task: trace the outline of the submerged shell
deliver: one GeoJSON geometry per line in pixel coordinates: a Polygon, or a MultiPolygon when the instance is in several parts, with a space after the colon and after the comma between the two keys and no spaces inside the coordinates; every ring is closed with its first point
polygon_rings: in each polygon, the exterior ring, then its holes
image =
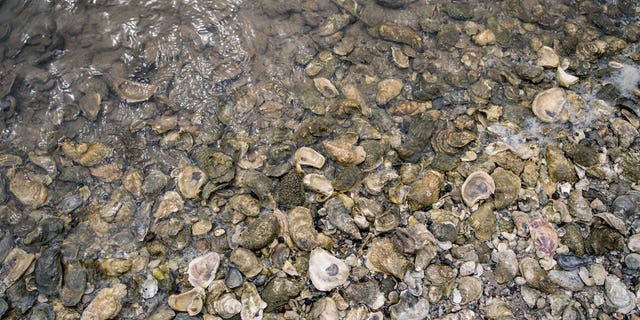
{"type": "Polygon", "coordinates": [[[91,320],[96,319],[103,320],[115,318],[119,313],[122,306],[121,303],[121,299],[127,295],[127,289],[126,285],[118,283],[112,287],[101,289],[83,312],[80,320],[91,320]]]}
{"type": "Polygon", "coordinates": [[[349,144],[345,142],[336,140],[337,141],[324,141],[323,145],[326,151],[338,162],[343,165],[357,165],[365,161],[366,156],[366,152],[362,146],[356,146],[349,144]]]}
{"type": "Polygon", "coordinates": [[[147,100],[156,92],[157,86],[152,85],[144,83],[119,78],[112,81],[112,87],[119,97],[130,103],[142,102],[147,100]]]}
{"type": "Polygon", "coordinates": [[[189,263],[188,272],[188,279],[191,285],[195,287],[207,288],[215,278],[216,273],[220,263],[220,255],[214,252],[211,252],[207,254],[194,259],[189,263]]]}
{"type": "Polygon", "coordinates": [[[470,276],[466,276],[459,279],[459,282],[457,288],[459,292],[461,300],[459,304],[466,304],[474,301],[480,298],[482,294],[482,282],[478,278],[470,276]]]}
{"type": "Polygon", "coordinates": [[[13,248],[5,258],[1,269],[0,270],[0,278],[1,280],[0,293],[14,284],[23,274],[31,264],[34,258],[34,254],[30,254],[19,248],[13,248]]]}
{"type": "Polygon", "coordinates": [[[563,116],[564,107],[567,101],[567,95],[564,89],[560,88],[552,88],[537,94],[532,104],[532,111],[541,121],[550,123],[560,121],[563,116]]]}
{"type": "Polygon", "coordinates": [[[530,230],[530,234],[535,246],[536,252],[549,256],[553,256],[558,244],[558,235],[555,229],[543,218],[537,218],[532,221],[529,225],[530,230]]]}
{"type": "Polygon", "coordinates": [[[333,85],[329,79],[318,77],[313,80],[316,88],[324,97],[329,98],[334,98],[336,97],[340,94],[336,87],[333,85]]]}
{"type": "Polygon", "coordinates": [[[483,171],[477,171],[470,174],[467,178],[463,184],[461,189],[461,193],[463,200],[467,206],[473,206],[477,201],[487,199],[495,192],[495,184],[493,179],[490,175],[483,171]]]}
{"type": "Polygon", "coordinates": [[[379,105],[385,105],[391,100],[396,97],[402,92],[403,84],[401,80],[393,78],[390,78],[380,81],[377,85],[376,103],[379,105]]]}
{"type": "Polygon", "coordinates": [[[236,299],[234,294],[230,293],[224,294],[213,303],[213,306],[217,314],[224,319],[228,319],[241,312],[242,308],[242,303],[236,299]]]}
{"type": "Polygon", "coordinates": [[[177,185],[180,192],[185,198],[192,199],[197,197],[202,187],[205,183],[207,178],[205,173],[197,167],[193,166],[186,166],[181,168],[177,174],[176,181],[177,179],[177,185]]]}
{"type": "Polygon", "coordinates": [[[556,79],[559,85],[560,85],[567,88],[571,86],[579,81],[579,78],[566,72],[565,70],[558,66],[557,70],[556,79]]]}
{"type": "Polygon", "coordinates": [[[194,316],[200,313],[204,304],[203,299],[205,292],[203,288],[197,287],[183,293],[169,296],[168,301],[169,306],[174,310],[180,312],[187,312],[190,316],[194,316]]]}
{"type": "Polygon", "coordinates": [[[350,270],[349,266],[343,261],[335,257],[325,250],[320,248],[317,248],[313,250],[312,249],[309,260],[309,277],[316,289],[323,291],[329,291],[337,287],[346,283],[350,270]]]}
{"type": "Polygon", "coordinates": [[[294,156],[294,160],[295,166],[298,172],[303,172],[301,166],[310,166],[315,168],[320,169],[324,166],[325,162],[325,157],[314,149],[307,147],[301,147],[295,152],[294,156]]]}

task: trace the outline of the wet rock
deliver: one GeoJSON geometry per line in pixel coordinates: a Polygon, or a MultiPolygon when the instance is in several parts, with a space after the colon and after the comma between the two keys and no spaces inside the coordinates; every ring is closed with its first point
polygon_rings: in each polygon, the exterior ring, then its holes
{"type": "Polygon", "coordinates": [[[581,279],[577,272],[578,271],[571,271],[549,270],[548,276],[550,281],[556,284],[560,287],[570,291],[579,291],[584,288],[584,284],[581,279]]]}
{"type": "Polygon", "coordinates": [[[127,287],[123,284],[117,284],[112,287],[104,288],[99,291],[82,313],[81,320],[95,320],[93,319],[102,320],[113,319],[118,315],[122,307],[121,300],[127,295],[127,287]]]}
{"type": "Polygon", "coordinates": [[[190,284],[195,287],[207,288],[215,278],[218,267],[220,263],[220,257],[216,252],[211,252],[204,255],[198,257],[194,259],[189,263],[188,270],[188,279],[190,284]]]}
{"type": "Polygon", "coordinates": [[[0,293],[4,292],[8,288],[10,287],[21,277],[31,264],[34,258],[34,255],[26,252],[19,248],[13,248],[5,258],[0,269],[0,279],[2,279],[0,285],[0,293]]]}
{"type": "Polygon", "coordinates": [[[497,229],[496,224],[496,216],[491,205],[483,205],[474,212],[471,215],[467,220],[469,225],[475,232],[475,236],[478,240],[485,241],[490,240],[495,233],[497,229]]]}
{"type": "Polygon", "coordinates": [[[210,148],[203,148],[193,153],[193,158],[199,168],[200,168],[206,173],[209,180],[216,185],[225,183],[231,181],[235,176],[235,168],[233,160],[231,157],[223,153],[210,148]]]}
{"type": "Polygon", "coordinates": [[[519,177],[510,171],[497,167],[491,175],[495,185],[494,202],[495,209],[500,209],[505,208],[515,203],[518,198],[521,182],[519,177]]]}
{"type": "Polygon", "coordinates": [[[513,251],[509,249],[505,249],[498,252],[498,254],[496,266],[493,272],[494,273],[494,277],[497,283],[502,284],[512,280],[516,276],[518,269],[518,263],[516,255],[513,251]]]}
{"type": "Polygon", "coordinates": [[[54,246],[46,249],[44,251],[36,263],[35,272],[37,288],[39,292],[48,295],[53,295],[57,294],[60,288],[62,279],[61,250],[54,246]]]}
{"type": "Polygon", "coordinates": [[[196,287],[188,291],[180,294],[176,294],[169,296],[168,301],[168,305],[174,310],[180,312],[187,312],[190,316],[194,316],[200,313],[204,304],[203,299],[204,294],[205,296],[204,288],[196,287]]]}
{"type": "Polygon", "coordinates": [[[60,295],[63,305],[68,306],[74,306],[79,302],[85,292],[86,280],[87,277],[85,268],[77,261],[72,261],[66,264],[65,264],[63,280],[64,280],[60,295]]]}
{"type": "Polygon", "coordinates": [[[280,183],[278,185],[276,196],[276,200],[279,204],[292,207],[303,205],[305,202],[305,197],[303,179],[303,175],[297,172],[291,171],[280,179],[280,183]]]}
{"type": "Polygon", "coordinates": [[[256,255],[251,251],[247,249],[243,248],[235,248],[231,253],[229,257],[229,261],[235,265],[239,271],[240,271],[248,278],[252,278],[259,274],[262,270],[262,265],[260,261],[256,255]]]}
{"type": "Polygon", "coordinates": [[[425,172],[422,179],[412,184],[412,189],[407,195],[407,200],[412,210],[419,210],[429,206],[439,200],[440,191],[444,184],[444,180],[443,175],[438,172],[430,170],[425,172]]]}
{"type": "Polygon", "coordinates": [[[261,296],[264,301],[268,304],[267,310],[273,310],[289,302],[289,300],[295,298],[301,292],[301,287],[295,282],[291,280],[285,278],[281,278],[275,277],[265,285],[264,289],[261,292],[261,296]]]}
{"type": "Polygon", "coordinates": [[[477,201],[487,199],[495,192],[495,183],[492,177],[483,171],[477,171],[470,174],[466,179],[461,188],[461,194],[464,201],[467,206],[473,206],[477,201]]]}
{"type": "Polygon", "coordinates": [[[556,259],[557,263],[563,270],[570,271],[575,270],[582,267],[586,267],[592,260],[589,256],[580,256],[568,254],[560,254],[556,259]]]}
{"type": "Polygon", "coordinates": [[[562,151],[559,147],[554,145],[549,145],[546,150],[546,158],[548,169],[549,175],[554,181],[559,182],[564,182],[575,183],[578,178],[573,165],[564,155],[562,151]]]}
{"type": "Polygon", "coordinates": [[[636,308],[635,296],[632,292],[627,289],[625,284],[616,276],[611,274],[607,275],[604,286],[605,294],[606,304],[611,307],[618,312],[625,314],[627,314],[636,308]]]}
{"type": "Polygon", "coordinates": [[[325,203],[324,207],[327,213],[327,217],[330,223],[337,228],[337,229],[355,239],[360,239],[362,238],[359,230],[354,221],[350,211],[344,204],[340,197],[335,197],[330,199],[325,203]]]}
{"type": "Polygon", "coordinates": [[[328,252],[320,248],[312,250],[309,261],[309,276],[315,288],[322,291],[329,291],[337,287],[345,284],[349,275],[350,269],[348,265],[343,261],[335,257],[328,252]]]}
{"type": "Polygon", "coordinates": [[[237,236],[237,240],[239,245],[250,250],[258,250],[263,248],[272,242],[278,234],[279,228],[279,223],[276,217],[272,214],[263,214],[258,217],[247,225],[245,229],[241,231],[237,236]]]}
{"type": "Polygon", "coordinates": [[[392,275],[399,279],[403,279],[404,276],[410,265],[410,263],[404,256],[399,253],[393,243],[388,238],[375,238],[371,243],[367,256],[366,266],[370,269],[392,275]]]}

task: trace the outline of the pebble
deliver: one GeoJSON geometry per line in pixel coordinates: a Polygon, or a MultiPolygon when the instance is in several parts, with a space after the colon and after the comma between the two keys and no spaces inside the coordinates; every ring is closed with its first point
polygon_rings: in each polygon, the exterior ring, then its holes
{"type": "Polygon", "coordinates": [[[631,254],[626,255],[624,261],[627,268],[634,270],[640,269],[640,254],[635,253],[631,253],[631,254]]]}
{"type": "Polygon", "coordinates": [[[625,314],[627,314],[636,308],[636,298],[634,294],[626,288],[625,284],[617,277],[611,274],[607,275],[604,286],[606,303],[609,306],[613,308],[618,312],[625,314]]]}
{"type": "Polygon", "coordinates": [[[579,291],[584,288],[584,284],[577,272],[578,271],[569,271],[551,270],[548,272],[548,276],[551,281],[552,282],[565,289],[571,291],[579,291]]]}

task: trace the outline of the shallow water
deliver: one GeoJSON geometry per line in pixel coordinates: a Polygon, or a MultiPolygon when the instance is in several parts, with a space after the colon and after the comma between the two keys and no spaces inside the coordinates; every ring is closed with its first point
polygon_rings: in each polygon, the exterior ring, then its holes
{"type": "MultiPolygon", "coordinates": [[[[339,191],[354,199],[370,197],[386,208],[399,207],[399,226],[406,226],[409,216],[429,223],[430,208],[465,211],[459,190],[464,176],[478,168],[489,172],[497,166],[483,164],[492,142],[502,142],[516,154],[531,146],[535,153],[549,145],[580,141],[604,155],[611,149],[606,168],[593,173],[575,188],[607,191],[605,206],[638,184],[633,169],[640,147],[637,131],[640,67],[640,6],[632,1],[427,1],[288,1],[272,0],[250,1],[18,1],[6,0],[0,3],[0,146],[3,195],[0,230],[29,253],[42,253],[46,247],[60,247],[62,266],[78,260],[87,270],[91,288],[74,310],[81,314],[98,290],[120,281],[130,288],[119,317],[144,318],[167,308],[167,296],[189,289],[184,272],[189,260],[210,249],[226,255],[238,245],[232,235],[248,223],[225,208],[234,193],[253,193],[260,201],[262,215],[290,209],[282,194],[283,176],[293,168],[293,151],[307,145],[326,155],[329,163],[318,172],[333,180],[357,181],[339,191]],[[413,202],[391,200],[390,185],[385,183],[382,195],[360,185],[364,176],[387,169],[399,170],[409,163],[418,164],[421,179],[429,166],[444,175],[439,202],[420,207],[413,202]],[[181,169],[196,162],[196,152],[208,146],[232,158],[236,177],[207,185],[190,200],[181,189],[180,208],[160,217],[157,213],[161,197],[179,188],[181,169]],[[571,88],[565,121],[543,122],[530,111],[537,93],[558,85],[556,69],[536,66],[542,46],[554,48],[568,72],[581,78],[571,88]],[[351,165],[329,155],[325,141],[354,140],[360,145],[381,144],[380,159],[365,159],[353,177],[340,176],[351,165]],[[110,153],[94,162],[76,157],[66,147],[73,143],[101,144],[111,149],[110,153]],[[34,203],[20,199],[16,174],[45,188],[46,198],[34,203]],[[150,274],[168,276],[156,297],[141,299],[139,285],[150,274]],[[26,240],[52,216],[66,226],[42,241],[26,240]],[[439,132],[467,132],[473,137],[457,146],[436,146],[439,132]],[[381,79],[400,79],[399,91],[388,101],[379,101],[381,79]],[[104,270],[109,258],[135,262],[123,272],[104,270]],[[480,159],[477,166],[460,164],[463,151],[473,151],[480,159]],[[213,223],[204,234],[192,234],[193,224],[206,220],[213,223]],[[251,182],[253,171],[262,172],[268,183],[251,182]],[[495,38],[484,44],[481,33],[490,29],[495,38]],[[328,79],[336,88],[318,85],[313,79],[328,79]],[[401,26],[387,36],[381,26],[401,26]],[[606,83],[618,90],[607,96],[606,83]],[[229,237],[214,235],[215,230],[226,231],[229,237]]],[[[344,259],[351,254],[361,257],[368,241],[344,235],[315,213],[325,205],[320,194],[306,190],[304,203],[315,215],[315,229],[335,237],[334,253],[344,259]]],[[[35,313],[31,307],[41,304],[57,305],[58,294],[34,296],[37,289],[7,294],[9,319],[35,313]]],[[[502,286],[484,278],[486,297],[515,295],[513,312],[517,319],[527,313],[550,316],[549,305],[528,310],[513,282],[502,286]]],[[[522,186],[538,196],[540,205],[529,214],[540,215],[545,204],[562,194],[562,181],[522,186]]],[[[462,309],[450,301],[448,291],[430,305],[433,318],[462,309]]],[[[309,304],[326,295],[317,291],[298,299],[300,314],[308,314],[309,304]]],[[[252,280],[259,289],[280,270],[275,266],[252,280]]],[[[478,241],[459,223],[457,245],[478,241]]],[[[481,316],[488,299],[482,298],[464,307],[481,316]]],[[[499,212],[498,224],[519,207],[515,203],[499,212]]],[[[637,275],[624,277],[617,271],[635,294],[637,275]]],[[[626,237],[634,234],[636,218],[628,216],[626,237]]],[[[588,318],[598,313],[584,306],[577,308],[588,318]]],[[[591,221],[581,221],[585,236],[593,228],[591,221]]],[[[254,250],[266,262],[272,253],[266,250],[254,250]]],[[[383,238],[391,234],[370,229],[369,235],[383,238]]],[[[389,316],[390,300],[377,309],[389,316]]],[[[497,250],[497,244],[487,240],[486,250],[497,250]]],[[[559,229],[569,222],[560,218],[555,225],[559,229]]],[[[448,253],[433,258],[444,264],[448,253]]],[[[487,271],[495,266],[491,261],[483,261],[487,271]]],[[[359,226],[364,236],[370,227],[359,226]]],[[[500,234],[493,241],[507,241],[500,234]]]]}

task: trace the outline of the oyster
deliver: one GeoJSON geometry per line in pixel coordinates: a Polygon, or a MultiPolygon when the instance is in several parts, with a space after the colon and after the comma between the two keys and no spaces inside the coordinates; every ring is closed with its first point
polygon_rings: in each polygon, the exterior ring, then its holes
{"type": "Polygon", "coordinates": [[[579,78],[566,72],[563,68],[559,67],[558,66],[556,75],[556,79],[559,85],[567,88],[571,86],[579,81],[579,78]]]}
{"type": "Polygon", "coordinates": [[[253,283],[249,282],[245,282],[242,289],[241,304],[242,302],[241,319],[246,320],[259,320],[263,318],[263,314],[264,310],[267,306],[267,303],[263,301],[258,292],[256,287],[253,283]]]}
{"type": "Polygon", "coordinates": [[[421,36],[409,27],[395,25],[385,24],[377,26],[376,30],[381,38],[387,40],[410,45],[413,49],[417,50],[421,49],[423,44],[421,36]]]}
{"type": "Polygon", "coordinates": [[[188,279],[191,285],[195,287],[207,288],[215,278],[218,267],[220,263],[220,255],[214,252],[209,253],[204,255],[196,258],[192,260],[189,264],[188,271],[188,279]]]}
{"type": "Polygon", "coordinates": [[[324,166],[325,162],[325,157],[313,149],[308,147],[300,147],[294,154],[294,162],[297,172],[303,172],[301,166],[310,166],[315,168],[320,169],[324,166]]]}
{"type": "Polygon", "coordinates": [[[213,302],[213,307],[218,315],[223,318],[226,319],[230,318],[241,312],[242,308],[242,303],[236,299],[234,294],[230,293],[226,293],[213,302]]]}
{"type": "Polygon", "coordinates": [[[547,68],[555,68],[559,66],[560,62],[560,58],[558,54],[551,48],[547,46],[542,46],[538,52],[538,56],[537,65],[547,68]]]}
{"type": "Polygon", "coordinates": [[[382,106],[387,104],[391,100],[396,97],[402,92],[403,84],[401,80],[393,78],[390,78],[380,81],[377,85],[376,103],[382,106]]]}
{"type": "Polygon", "coordinates": [[[205,184],[206,180],[206,175],[203,171],[196,167],[192,166],[186,166],[182,168],[175,174],[178,188],[180,192],[185,198],[190,199],[196,198],[200,192],[201,188],[205,184]]]}
{"type": "Polygon", "coordinates": [[[331,81],[326,78],[320,77],[316,78],[314,78],[314,84],[316,88],[324,97],[329,98],[334,98],[338,96],[340,94],[338,90],[331,82],[331,81]]]}
{"type": "MultiPolygon", "coordinates": [[[[465,276],[458,280],[457,290],[460,297],[460,304],[467,304],[476,300],[480,298],[482,294],[482,282],[478,278],[470,276],[465,276]]],[[[456,295],[454,292],[454,297],[456,295]]]]}
{"type": "Polygon", "coordinates": [[[119,313],[122,308],[121,301],[127,294],[127,287],[123,284],[119,283],[111,287],[101,289],[82,313],[81,320],[91,320],[96,319],[103,320],[115,318],[119,313]]]}
{"type": "Polygon", "coordinates": [[[21,277],[31,264],[34,259],[34,255],[26,252],[19,248],[13,248],[4,259],[0,273],[0,293],[4,293],[5,290],[10,287],[21,277]]]}
{"type": "Polygon", "coordinates": [[[30,172],[16,171],[12,167],[6,175],[10,177],[9,186],[9,191],[24,205],[33,208],[38,208],[45,204],[49,198],[47,187],[39,180],[37,175],[30,172]]]}
{"type": "Polygon", "coordinates": [[[337,287],[346,283],[350,272],[349,266],[343,261],[335,257],[325,250],[320,248],[316,248],[311,251],[309,262],[309,277],[316,289],[323,291],[329,291],[337,287]]]}
{"type": "Polygon", "coordinates": [[[319,245],[319,238],[323,234],[319,234],[315,229],[312,216],[310,210],[304,207],[296,207],[288,213],[287,221],[289,233],[292,240],[295,245],[302,250],[308,251],[313,249],[319,245]]]}
{"type": "Polygon", "coordinates": [[[448,130],[443,130],[434,135],[431,140],[432,146],[435,151],[439,153],[444,153],[452,155],[457,153],[464,147],[476,139],[476,136],[472,133],[468,131],[458,131],[450,129],[446,129],[448,130]]]}
{"type": "Polygon", "coordinates": [[[461,194],[464,201],[466,205],[470,207],[474,205],[477,201],[487,199],[495,192],[495,186],[493,178],[490,175],[483,171],[477,171],[470,174],[466,179],[461,188],[461,194]]]}
{"type": "Polygon", "coordinates": [[[184,205],[183,201],[179,193],[174,191],[169,191],[160,197],[159,202],[156,209],[154,213],[154,217],[158,220],[162,219],[173,213],[183,209],[184,205]]]}
{"type": "Polygon", "coordinates": [[[370,269],[392,275],[399,279],[403,279],[406,272],[410,268],[410,263],[403,255],[399,253],[391,240],[387,238],[374,238],[372,241],[366,257],[366,266],[370,269]]]}
{"type": "Polygon", "coordinates": [[[319,174],[308,174],[304,176],[303,181],[304,185],[311,190],[318,193],[322,195],[326,198],[330,197],[334,193],[334,189],[331,181],[324,176],[319,174]]]}
{"type": "Polygon", "coordinates": [[[531,221],[529,225],[531,238],[534,242],[535,250],[540,254],[549,256],[553,256],[558,244],[558,235],[555,229],[543,218],[538,218],[531,221]]]}
{"type": "Polygon", "coordinates": [[[156,92],[157,86],[139,82],[129,80],[120,78],[115,78],[117,79],[112,79],[111,84],[113,89],[119,97],[130,103],[142,102],[147,100],[156,92]]]}
{"type": "Polygon", "coordinates": [[[251,251],[247,249],[239,247],[233,250],[228,260],[235,265],[239,271],[243,273],[247,278],[252,278],[259,274],[262,270],[262,266],[260,261],[255,254],[251,251]]]}
{"type": "Polygon", "coordinates": [[[168,301],[169,306],[174,310],[180,312],[187,312],[190,316],[194,316],[200,313],[204,304],[203,299],[205,292],[204,288],[198,287],[194,287],[194,288],[186,292],[180,294],[174,295],[169,296],[168,301]]]}
{"type": "Polygon", "coordinates": [[[355,146],[344,141],[338,140],[328,140],[323,142],[323,145],[326,151],[338,162],[343,165],[357,165],[365,161],[366,153],[362,146],[355,146]]]}
{"type": "Polygon", "coordinates": [[[429,170],[423,175],[422,179],[412,184],[412,190],[407,194],[406,198],[412,210],[419,210],[429,206],[438,201],[439,197],[440,191],[444,184],[444,178],[442,174],[433,170],[429,170]]]}
{"type": "Polygon", "coordinates": [[[541,121],[550,123],[555,122],[563,122],[566,120],[568,113],[565,107],[567,100],[567,95],[564,89],[555,87],[538,93],[534,99],[532,105],[532,111],[541,121]]]}

